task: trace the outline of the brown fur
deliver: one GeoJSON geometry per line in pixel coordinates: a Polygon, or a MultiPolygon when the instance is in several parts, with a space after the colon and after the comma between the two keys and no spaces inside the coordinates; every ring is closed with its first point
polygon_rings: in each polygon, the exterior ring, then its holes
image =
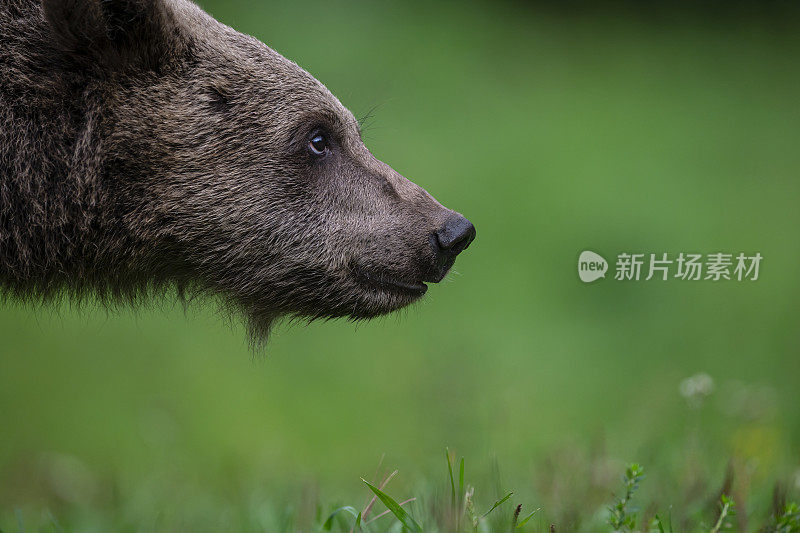
{"type": "Polygon", "coordinates": [[[372,156],[361,141],[359,127],[351,113],[316,79],[257,40],[223,26],[187,0],[0,0],[0,287],[7,296],[44,301],[65,293],[72,298],[92,294],[107,302],[134,302],[175,285],[183,293],[211,293],[247,318],[254,339],[264,340],[274,319],[281,316],[366,318],[397,309],[421,297],[420,282],[441,280],[456,256],[441,258],[431,248],[431,236],[452,214],[427,193],[372,156]],[[308,137],[316,130],[326,131],[332,149],[322,160],[309,154],[308,137]]]}

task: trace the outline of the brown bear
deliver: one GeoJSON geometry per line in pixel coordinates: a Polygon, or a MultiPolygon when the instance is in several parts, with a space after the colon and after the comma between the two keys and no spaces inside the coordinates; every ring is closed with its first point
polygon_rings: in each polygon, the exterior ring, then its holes
{"type": "Polygon", "coordinates": [[[6,297],[41,302],[92,295],[104,303],[135,303],[176,286],[180,295],[213,294],[229,309],[246,317],[253,340],[263,341],[276,317],[370,317],[403,307],[426,293],[426,282],[439,282],[476,235],[471,223],[373,156],[361,141],[359,125],[350,112],[315,78],[262,43],[218,22],[188,0],[0,0],[0,288],[6,297]]]}

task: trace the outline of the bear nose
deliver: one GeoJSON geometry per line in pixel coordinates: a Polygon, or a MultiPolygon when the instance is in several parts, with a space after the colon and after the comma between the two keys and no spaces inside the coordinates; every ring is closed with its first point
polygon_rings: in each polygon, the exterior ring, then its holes
{"type": "Polygon", "coordinates": [[[476,236],[476,231],[472,223],[464,217],[456,213],[452,213],[445,221],[442,227],[434,232],[434,239],[431,239],[435,252],[440,256],[445,256],[454,257],[466,249],[476,236]]]}

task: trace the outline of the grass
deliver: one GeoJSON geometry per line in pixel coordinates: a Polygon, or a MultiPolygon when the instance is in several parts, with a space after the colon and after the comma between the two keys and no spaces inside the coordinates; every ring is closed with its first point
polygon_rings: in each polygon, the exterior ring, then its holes
{"type": "MultiPolygon", "coordinates": [[[[292,491],[292,481],[281,480],[281,490],[272,489],[268,479],[260,479],[252,486],[233,485],[229,492],[181,475],[179,470],[164,471],[159,478],[127,488],[121,479],[97,480],[77,458],[57,455],[42,459],[35,473],[43,491],[37,498],[39,506],[12,507],[0,506],[0,531],[126,531],[159,530],[292,532],[296,531],[383,532],[442,532],[465,533],[492,532],[688,532],[717,533],[724,531],[771,533],[800,532],[800,508],[797,503],[800,486],[792,486],[798,473],[782,472],[775,478],[754,477],[754,468],[733,455],[722,472],[713,473],[714,457],[697,444],[710,437],[703,426],[691,425],[683,444],[668,443],[651,456],[655,474],[646,476],[644,467],[636,463],[625,465],[596,446],[591,450],[567,447],[551,453],[527,476],[517,469],[504,475],[495,460],[487,473],[472,474],[465,459],[447,450],[438,468],[409,483],[394,469],[386,469],[384,456],[370,478],[360,478],[362,488],[349,496],[322,494],[315,482],[292,491]]],[[[687,409],[694,414],[709,408],[713,389],[707,376],[691,376],[688,383],[705,383],[704,387],[681,386],[687,409]]],[[[171,458],[175,451],[164,450],[171,458]]]]}
{"type": "MultiPolygon", "coordinates": [[[[280,533],[300,531],[379,532],[599,532],[603,531],[717,533],[724,531],[787,533],[800,531],[797,473],[779,470],[775,477],[759,476],[754,466],[735,454],[725,458],[726,468],[716,471],[717,451],[700,445],[721,435],[701,424],[688,423],[683,442],[670,441],[648,448],[651,474],[640,463],[626,464],[608,454],[602,442],[587,447],[569,446],[538,455],[538,463],[530,473],[518,468],[503,473],[495,459],[488,469],[478,461],[471,469],[465,459],[447,450],[436,468],[411,479],[385,467],[384,456],[371,476],[342,481],[339,486],[362,487],[339,494],[324,493],[316,482],[297,484],[290,478],[281,478],[277,491],[266,476],[247,486],[239,473],[233,484],[208,483],[177,468],[166,468],[144,483],[126,484],[124,479],[100,478],[75,456],[53,454],[40,458],[31,480],[17,478],[18,486],[0,488],[17,498],[38,486],[22,506],[0,505],[0,532],[29,531],[263,531],[280,533]]],[[[714,384],[709,375],[688,377],[679,387],[687,412],[700,420],[705,411],[713,411],[714,384]]],[[[762,421],[755,418],[734,428],[734,433],[756,433],[762,421]]],[[[163,452],[167,458],[176,457],[178,450],[165,441],[163,452]]]]}
{"type": "MultiPolygon", "coordinates": [[[[526,515],[522,515],[525,504],[511,501],[514,492],[509,492],[482,513],[476,512],[474,487],[467,485],[465,491],[455,492],[450,455],[448,452],[447,461],[450,484],[450,501],[441,493],[406,499],[400,503],[386,493],[386,486],[398,471],[394,471],[381,481],[379,487],[362,479],[374,494],[361,512],[352,506],[340,507],[328,516],[322,527],[326,531],[334,531],[337,524],[341,532],[406,530],[411,532],[432,531],[456,532],[501,531],[575,531],[577,523],[580,530],[597,531],[607,530],[628,532],[643,531],[659,532],[690,531],[713,533],[728,530],[743,530],[743,518],[736,522],[736,507],[732,498],[723,492],[718,499],[719,509],[710,527],[701,513],[692,515],[669,507],[666,521],[661,518],[660,510],[650,503],[644,513],[632,505],[634,494],[644,478],[644,468],[637,464],[628,465],[622,477],[623,495],[615,499],[607,509],[605,524],[598,522],[603,514],[594,512],[589,501],[582,517],[573,517],[563,529],[556,521],[540,520],[535,524],[528,524],[537,515],[547,518],[548,512],[539,506],[526,515]],[[418,521],[404,506],[418,501],[439,503],[417,508],[418,521]],[[387,509],[370,520],[367,518],[377,498],[387,509]],[[395,517],[396,522],[384,520],[382,524],[372,524],[385,517],[395,517]],[[352,517],[343,518],[346,510],[352,517]]],[[[754,529],[764,533],[795,532],[800,531],[797,502],[776,501],[767,516],[750,516],[750,520],[757,523],[754,529]]]]}
{"type": "MultiPolygon", "coordinates": [[[[460,459],[459,486],[456,492],[450,453],[446,452],[449,483],[429,483],[414,496],[401,499],[390,496],[390,483],[398,473],[397,469],[380,476],[380,465],[372,482],[360,479],[369,490],[365,505],[341,505],[328,512],[329,506],[317,500],[299,502],[297,507],[280,506],[266,500],[236,509],[208,509],[225,517],[213,523],[192,525],[191,530],[269,531],[279,533],[298,531],[338,531],[344,533],[362,532],[367,533],[407,531],[411,533],[434,532],[468,533],[489,532],[518,532],[596,531],[672,533],[676,531],[714,533],[751,530],[763,533],[795,533],[800,531],[800,506],[777,492],[768,512],[746,516],[739,514],[733,499],[726,492],[734,488],[727,479],[720,494],[700,494],[698,502],[685,502],[682,507],[671,505],[661,510],[655,502],[634,504],[634,497],[645,476],[643,466],[636,464],[627,465],[621,479],[621,493],[604,510],[594,501],[581,501],[576,516],[560,516],[557,508],[536,507],[534,503],[517,501],[511,490],[481,512],[478,494],[486,491],[464,482],[464,458],[460,459]],[[708,501],[717,501],[717,512],[708,509],[708,501]]],[[[92,514],[88,522],[63,522],[48,509],[43,509],[37,521],[17,508],[14,514],[16,525],[0,531],[44,531],[128,529],[139,530],[143,524],[125,523],[126,508],[106,509],[110,522],[96,521],[102,514],[92,514]]],[[[175,522],[159,517],[153,526],[159,530],[180,530],[188,526],[184,521],[175,522]]]]}

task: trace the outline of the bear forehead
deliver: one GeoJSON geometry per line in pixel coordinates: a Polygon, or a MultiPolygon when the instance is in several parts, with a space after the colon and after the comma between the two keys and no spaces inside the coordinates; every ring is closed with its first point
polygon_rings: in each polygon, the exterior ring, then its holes
{"type": "Polygon", "coordinates": [[[179,24],[193,42],[195,53],[206,57],[205,68],[209,70],[208,74],[235,94],[249,93],[267,95],[273,112],[279,115],[283,113],[295,115],[299,112],[312,116],[325,117],[332,126],[358,133],[358,124],[351,112],[335,97],[327,87],[296,63],[288,59],[254,37],[240,33],[212,18],[191,2],[180,0],[170,0],[179,24]],[[276,100],[281,105],[275,106],[276,100]]]}

